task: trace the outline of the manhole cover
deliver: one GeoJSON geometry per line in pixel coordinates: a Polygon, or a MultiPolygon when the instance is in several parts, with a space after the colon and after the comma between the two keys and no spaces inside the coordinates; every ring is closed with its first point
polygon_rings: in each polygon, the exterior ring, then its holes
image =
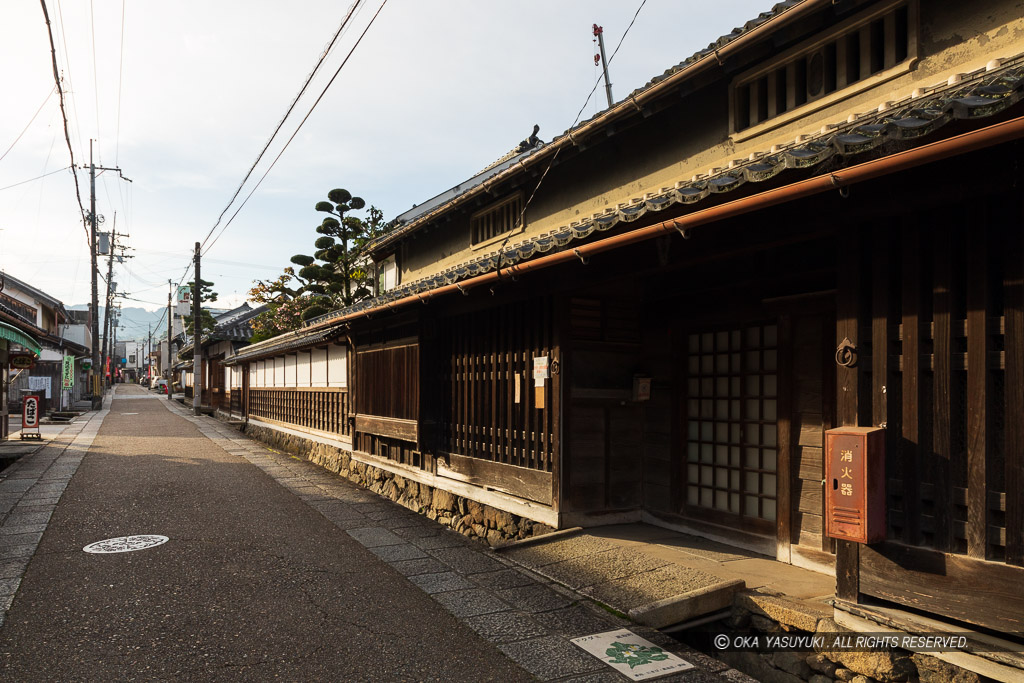
{"type": "Polygon", "coordinates": [[[117,553],[135,551],[157,546],[169,541],[168,537],[159,535],[133,535],[108,539],[87,545],[82,549],[88,553],[117,553]]]}

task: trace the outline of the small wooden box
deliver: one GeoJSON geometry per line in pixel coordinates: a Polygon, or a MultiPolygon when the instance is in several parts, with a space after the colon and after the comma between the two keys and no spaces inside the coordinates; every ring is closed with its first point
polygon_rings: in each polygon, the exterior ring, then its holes
{"type": "Polygon", "coordinates": [[[826,533],[828,537],[868,544],[884,541],[886,537],[885,454],[885,429],[873,427],[844,427],[826,431],[825,450],[825,499],[826,533]]]}

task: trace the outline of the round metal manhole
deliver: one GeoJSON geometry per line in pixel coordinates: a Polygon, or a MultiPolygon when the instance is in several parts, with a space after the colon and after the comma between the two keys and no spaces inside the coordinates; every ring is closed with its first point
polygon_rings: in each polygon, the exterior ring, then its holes
{"type": "Polygon", "coordinates": [[[84,547],[83,551],[89,553],[98,553],[102,554],[128,552],[151,548],[167,542],[169,537],[158,535],[134,535],[130,536],[113,538],[89,544],[84,547]]]}

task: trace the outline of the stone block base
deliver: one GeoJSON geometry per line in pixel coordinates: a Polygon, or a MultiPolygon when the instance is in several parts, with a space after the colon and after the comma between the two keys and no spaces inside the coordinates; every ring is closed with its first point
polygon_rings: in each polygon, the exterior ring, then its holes
{"type": "Polygon", "coordinates": [[[245,434],[262,442],[274,449],[301,457],[332,472],[349,481],[445,525],[466,536],[494,546],[507,542],[546,534],[555,530],[551,527],[396,474],[353,459],[351,453],[343,449],[258,424],[249,423],[238,426],[245,434]]]}

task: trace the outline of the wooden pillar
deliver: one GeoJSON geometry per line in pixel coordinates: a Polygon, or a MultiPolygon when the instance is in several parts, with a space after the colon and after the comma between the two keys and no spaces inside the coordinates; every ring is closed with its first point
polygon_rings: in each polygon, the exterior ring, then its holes
{"type": "Polygon", "coordinates": [[[793,347],[792,330],[792,315],[786,314],[778,317],[778,337],[777,346],[779,350],[778,382],[777,433],[777,518],[776,522],[777,542],[776,559],[781,562],[790,563],[792,559],[791,547],[792,541],[792,510],[797,501],[792,499],[792,480],[796,450],[793,446],[791,432],[793,408],[791,385],[793,381],[792,360],[793,347]]]}
{"type": "MultiPolygon", "coordinates": [[[[867,314],[863,291],[865,269],[863,239],[857,226],[848,223],[840,228],[840,237],[844,242],[844,247],[837,255],[837,316],[835,342],[837,346],[848,338],[863,354],[863,340],[859,339],[860,321],[867,314]]],[[[837,426],[858,426],[866,412],[870,416],[870,393],[864,385],[866,376],[863,371],[864,359],[860,357],[855,367],[834,366],[836,374],[836,408],[835,413],[837,426]]],[[[840,540],[836,542],[836,596],[842,599],[856,601],[859,596],[859,544],[840,540]]]]}
{"type": "Polygon", "coordinates": [[[934,252],[933,269],[933,381],[932,404],[932,480],[934,491],[934,548],[948,552],[953,549],[951,468],[953,417],[952,403],[955,377],[952,368],[953,342],[953,303],[954,299],[952,265],[951,225],[949,221],[940,221],[932,235],[934,252]]]}
{"type": "Polygon", "coordinates": [[[919,541],[919,524],[920,505],[919,485],[920,471],[919,466],[921,429],[920,422],[922,401],[921,354],[922,350],[921,329],[923,310],[921,282],[922,277],[920,227],[912,221],[903,229],[902,336],[902,434],[900,454],[902,459],[903,541],[909,545],[917,545],[919,541]]]}
{"type": "Polygon", "coordinates": [[[989,275],[988,214],[969,231],[967,243],[967,470],[968,481],[967,502],[967,550],[970,557],[984,560],[987,554],[988,498],[987,456],[991,445],[991,424],[993,412],[990,408],[993,387],[988,366],[990,358],[988,327],[990,299],[989,275]]]}
{"type": "Polygon", "coordinates": [[[1024,565],[1024,422],[1021,418],[1024,414],[1024,204],[1018,204],[1016,213],[1006,225],[1004,293],[1005,328],[1004,332],[1005,368],[1005,460],[1004,464],[1006,500],[1005,517],[1006,541],[1005,555],[1007,564],[1024,565]]]}

